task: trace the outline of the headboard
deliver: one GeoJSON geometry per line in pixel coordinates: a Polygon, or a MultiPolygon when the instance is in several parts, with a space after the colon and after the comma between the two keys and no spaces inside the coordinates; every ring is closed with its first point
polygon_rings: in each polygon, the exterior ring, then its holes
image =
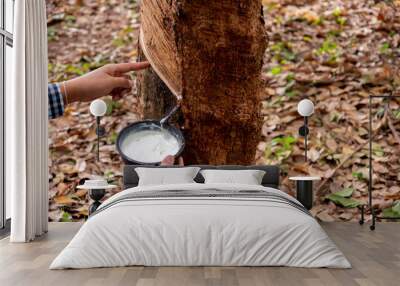
{"type": "MultiPolygon", "coordinates": [[[[196,166],[202,169],[210,169],[233,170],[243,170],[250,169],[263,170],[267,173],[263,176],[262,185],[266,187],[270,187],[278,189],[279,187],[280,174],[280,170],[278,166],[260,165],[247,166],[233,165],[222,165],[218,166],[206,165],[191,165],[196,166]]],[[[165,166],[143,165],[125,165],[123,171],[123,188],[125,189],[137,186],[139,179],[137,174],[135,168],[139,167],[164,168],[169,167],[178,168],[182,168],[179,166],[165,166]]],[[[199,183],[204,183],[204,179],[200,173],[195,177],[195,181],[199,183]]]]}

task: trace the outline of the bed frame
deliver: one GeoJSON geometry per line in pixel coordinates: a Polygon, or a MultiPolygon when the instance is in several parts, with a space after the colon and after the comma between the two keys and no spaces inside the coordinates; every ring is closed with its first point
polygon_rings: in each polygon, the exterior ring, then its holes
{"type": "MultiPolygon", "coordinates": [[[[279,189],[280,173],[280,169],[278,166],[258,165],[251,166],[229,165],[214,166],[210,165],[190,165],[193,166],[199,167],[202,169],[208,169],[231,170],[246,170],[251,169],[262,170],[266,172],[263,178],[262,183],[263,186],[268,187],[279,189]]],[[[125,165],[123,169],[123,188],[125,189],[135,187],[138,185],[139,177],[135,170],[137,167],[166,168],[166,167],[171,168],[183,168],[180,166],[173,166],[135,165],[125,165]]],[[[198,183],[204,183],[204,179],[200,173],[194,179],[198,183]]]]}

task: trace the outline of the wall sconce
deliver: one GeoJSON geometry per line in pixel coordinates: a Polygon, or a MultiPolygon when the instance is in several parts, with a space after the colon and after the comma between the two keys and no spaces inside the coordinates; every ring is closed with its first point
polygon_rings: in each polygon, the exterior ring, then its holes
{"type": "Polygon", "coordinates": [[[299,135],[304,137],[305,139],[305,161],[306,163],[308,159],[307,156],[308,145],[307,147],[309,130],[308,125],[308,117],[312,115],[314,112],[314,105],[312,101],[308,99],[302,99],[298,104],[298,105],[297,109],[299,114],[304,117],[304,125],[299,128],[299,135]]]}
{"type": "Polygon", "coordinates": [[[100,137],[104,136],[105,134],[105,128],[100,125],[101,121],[101,117],[104,116],[107,110],[107,106],[105,102],[104,101],[100,99],[95,99],[97,100],[92,101],[90,105],[90,111],[92,115],[96,117],[96,125],[97,145],[97,161],[100,162],[99,157],[99,153],[100,137]]]}

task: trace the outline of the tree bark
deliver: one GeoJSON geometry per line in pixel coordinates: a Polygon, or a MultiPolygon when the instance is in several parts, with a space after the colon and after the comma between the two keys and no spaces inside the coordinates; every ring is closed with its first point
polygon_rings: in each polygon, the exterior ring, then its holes
{"type": "MultiPolygon", "coordinates": [[[[176,103],[176,98],[173,94],[152,68],[149,68],[137,74],[137,90],[139,95],[140,105],[140,109],[143,119],[161,119],[169,110],[173,108],[176,103]]],[[[142,50],[138,44],[138,61],[145,61],[146,58],[142,50]]]]}
{"type": "Polygon", "coordinates": [[[260,114],[262,86],[261,71],[266,40],[260,0],[215,0],[201,1],[179,0],[147,0],[142,2],[141,13],[142,21],[140,45],[143,53],[151,63],[154,70],[147,71],[138,78],[139,92],[142,102],[144,117],[160,117],[171,104],[174,95],[180,104],[184,119],[182,126],[186,141],[186,146],[184,154],[185,163],[195,164],[251,164],[254,160],[257,145],[261,136],[262,119],[260,114]]]}

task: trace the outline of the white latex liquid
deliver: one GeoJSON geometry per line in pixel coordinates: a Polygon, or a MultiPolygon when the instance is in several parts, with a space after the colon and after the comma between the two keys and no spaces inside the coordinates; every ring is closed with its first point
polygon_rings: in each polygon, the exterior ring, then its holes
{"type": "Polygon", "coordinates": [[[175,155],[179,150],[180,146],[178,140],[168,132],[165,130],[161,129],[159,130],[145,130],[137,132],[130,134],[123,140],[121,148],[124,154],[129,157],[129,158],[139,162],[148,163],[161,162],[167,155],[175,155]]]}

